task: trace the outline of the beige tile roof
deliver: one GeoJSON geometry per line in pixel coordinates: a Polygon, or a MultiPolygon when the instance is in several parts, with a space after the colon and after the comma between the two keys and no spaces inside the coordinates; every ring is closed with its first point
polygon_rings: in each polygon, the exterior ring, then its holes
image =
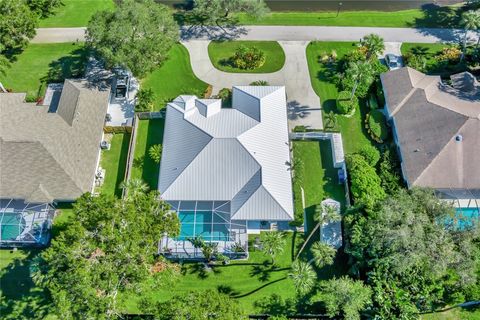
{"type": "Polygon", "coordinates": [[[0,198],[10,198],[25,199],[32,202],[50,202],[54,200],[73,200],[92,189],[105,116],[108,104],[109,90],[95,88],[83,80],[66,80],[56,112],[49,112],[47,107],[24,102],[25,93],[0,93],[0,198]]]}
{"type": "Polygon", "coordinates": [[[399,146],[401,150],[403,173],[410,185],[427,186],[436,188],[469,189],[480,189],[480,88],[464,92],[443,84],[439,76],[429,76],[409,68],[403,68],[382,74],[381,78],[385,94],[389,116],[393,118],[399,146]]]}

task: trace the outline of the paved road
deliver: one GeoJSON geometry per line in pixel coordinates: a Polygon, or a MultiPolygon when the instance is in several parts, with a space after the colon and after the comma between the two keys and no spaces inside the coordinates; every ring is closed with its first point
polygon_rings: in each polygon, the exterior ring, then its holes
{"type": "Polygon", "coordinates": [[[304,125],[312,128],[319,129],[323,129],[319,97],[315,93],[311,85],[306,56],[306,47],[310,41],[278,41],[285,53],[286,58],[285,63],[282,69],[276,72],[264,74],[246,73],[229,73],[221,71],[215,68],[211,62],[208,55],[208,45],[210,41],[196,40],[189,40],[181,43],[189,50],[192,68],[196,76],[202,80],[212,85],[214,94],[224,87],[230,88],[236,85],[247,85],[254,81],[261,80],[265,80],[271,85],[279,85],[286,86],[287,98],[289,109],[289,123],[292,128],[298,125],[304,125]]]}
{"type": "MultiPolygon", "coordinates": [[[[456,41],[463,36],[463,30],[422,28],[418,29],[410,28],[388,28],[366,27],[333,27],[311,26],[241,26],[236,28],[226,30],[230,33],[226,36],[223,31],[218,28],[183,28],[181,36],[184,40],[190,39],[203,40],[208,40],[222,38],[230,38],[248,40],[304,41],[312,41],[316,40],[327,41],[354,41],[358,40],[365,35],[371,33],[376,33],[383,37],[385,41],[392,42],[423,42],[427,43],[456,41]]],[[[37,43],[81,41],[84,40],[85,28],[40,28],[32,42],[37,43]]],[[[470,32],[469,37],[473,43],[478,39],[478,34],[470,32]]]]}

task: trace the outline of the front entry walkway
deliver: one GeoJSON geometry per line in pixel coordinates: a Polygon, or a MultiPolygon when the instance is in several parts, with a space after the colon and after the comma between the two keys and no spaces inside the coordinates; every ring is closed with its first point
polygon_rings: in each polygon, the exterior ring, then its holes
{"type": "Polygon", "coordinates": [[[310,41],[280,41],[279,43],[283,49],[286,57],[285,64],[282,69],[276,72],[261,74],[239,73],[230,73],[221,71],[215,68],[211,62],[208,53],[208,46],[211,41],[199,40],[183,41],[182,43],[189,51],[192,68],[196,76],[202,80],[212,85],[214,94],[223,88],[228,88],[238,85],[248,85],[252,82],[259,80],[265,80],[271,85],[280,85],[286,87],[289,121],[289,125],[290,129],[302,125],[310,129],[323,129],[322,117],[320,100],[312,88],[309,73],[306,55],[306,47],[310,41]]]}

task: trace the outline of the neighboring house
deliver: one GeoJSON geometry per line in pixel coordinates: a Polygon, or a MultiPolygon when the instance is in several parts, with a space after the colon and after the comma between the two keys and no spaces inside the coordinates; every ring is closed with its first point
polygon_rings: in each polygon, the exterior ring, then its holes
{"type": "Polygon", "coordinates": [[[176,239],[163,238],[160,250],[178,256],[190,257],[195,250],[188,240],[200,235],[204,240],[218,243],[219,250],[227,254],[236,251],[231,247],[240,245],[246,250],[248,239],[247,233],[257,233],[262,229],[287,229],[289,221],[293,220],[293,203],[285,87],[267,86],[240,86],[233,88],[232,108],[221,108],[221,100],[209,99],[199,99],[194,96],[180,96],[167,106],[162,158],[160,167],[159,188],[162,199],[166,200],[178,214],[181,221],[181,235],[176,239]]]}
{"type": "Polygon", "coordinates": [[[59,202],[72,202],[84,193],[93,191],[95,177],[100,155],[100,145],[103,135],[103,127],[110,93],[108,89],[99,89],[85,80],[66,80],[56,110],[48,106],[42,106],[25,102],[25,93],[0,93],[0,210],[3,235],[0,233],[0,243],[7,244],[27,242],[41,242],[46,240],[43,231],[32,238],[31,234],[38,233],[34,227],[48,222],[52,210],[50,205],[59,202]],[[27,216],[31,213],[37,215],[36,219],[27,216]],[[7,214],[8,219],[4,219],[7,214]]]}
{"type": "Polygon", "coordinates": [[[459,207],[477,207],[480,196],[480,88],[474,77],[466,72],[452,77],[452,86],[444,84],[438,76],[429,76],[407,67],[381,74],[381,78],[386,101],[385,112],[393,127],[394,138],[398,147],[403,175],[408,187],[421,186],[434,188],[442,198],[455,200],[459,207]]]}

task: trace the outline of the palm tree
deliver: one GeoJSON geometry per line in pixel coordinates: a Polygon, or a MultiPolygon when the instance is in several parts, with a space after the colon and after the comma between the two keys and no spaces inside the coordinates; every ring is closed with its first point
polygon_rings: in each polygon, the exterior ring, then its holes
{"type": "Polygon", "coordinates": [[[197,250],[202,248],[205,244],[205,242],[201,235],[191,238],[187,238],[187,242],[188,241],[191,243],[195,250],[194,251],[194,256],[196,256],[197,252],[197,250]]]}
{"type": "Polygon", "coordinates": [[[315,283],[316,278],[316,274],[311,265],[305,262],[297,260],[292,263],[292,267],[288,277],[292,279],[295,287],[298,293],[303,294],[308,293],[313,287],[315,283]]]}
{"type": "Polygon", "coordinates": [[[364,36],[360,43],[363,46],[367,49],[367,59],[370,59],[371,57],[375,57],[380,54],[382,54],[385,49],[384,39],[379,36],[380,35],[374,34],[373,33],[368,35],[364,36]]]}
{"type": "Polygon", "coordinates": [[[471,30],[476,30],[480,28],[480,14],[478,11],[470,10],[468,11],[463,13],[461,19],[460,24],[464,27],[464,31],[463,48],[462,55],[460,60],[461,62],[464,58],[466,52],[467,44],[467,39],[468,31],[471,30]]]}
{"type": "Polygon", "coordinates": [[[267,255],[271,257],[273,266],[275,263],[275,256],[282,252],[283,252],[285,245],[285,240],[282,233],[278,232],[270,232],[266,233],[264,238],[262,242],[262,251],[267,255]]]}
{"type": "Polygon", "coordinates": [[[340,221],[341,220],[341,216],[335,207],[331,205],[317,205],[315,210],[316,210],[314,218],[317,223],[309,235],[296,255],[295,260],[298,258],[306,246],[309,242],[311,238],[321,226],[325,223],[340,221]]]}
{"type": "Polygon", "coordinates": [[[147,193],[149,189],[148,185],[142,180],[140,179],[130,179],[121,183],[121,188],[124,189],[128,196],[128,197],[135,198],[139,195],[147,193]]]}
{"type": "Polygon", "coordinates": [[[335,255],[336,255],[336,249],[330,245],[319,241],[318,241],[314,243],[313,244],[310,249],[313,255],[313,257],[309,262],[309,264],[313,262],[318,268],[321,268],[327,265],[329,265],[333,264],[335,255]]]}
{"type": "Polygon", "coordinates": [[[367,62],[361,61],[356,61],[354,62],[350,62],[349,66],[346,73],[351,76],[354,81],[354,85],[352,89],[351,97],[351,101],[352,101],[359,84],[362,83],[371,83],[373,80],[372,69],[371,65],[367,62]]]}

